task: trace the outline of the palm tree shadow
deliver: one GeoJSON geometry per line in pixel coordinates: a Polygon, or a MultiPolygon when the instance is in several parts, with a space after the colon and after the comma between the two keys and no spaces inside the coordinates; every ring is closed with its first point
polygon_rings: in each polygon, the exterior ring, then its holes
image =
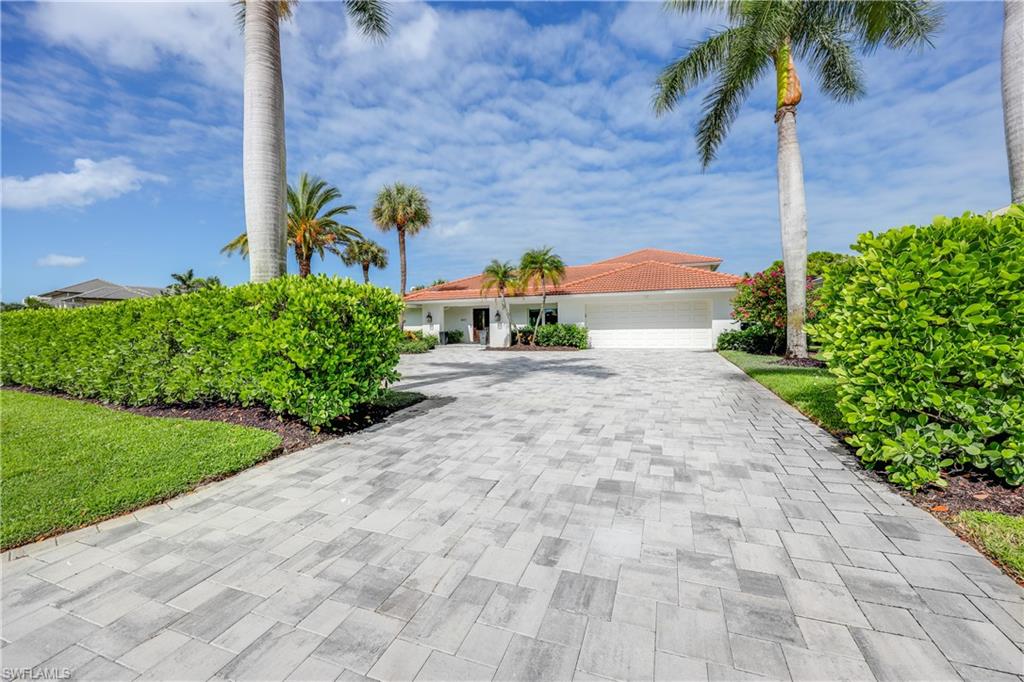
{"type": "Polygon", "coordinates": [[[430,368],[445,368],[444,371],[412,374],[408,380],[403,380],[395,387],[401,390],[413,390],[424,387],[437,386],[464,379],[485,378],[508,384],[538,374],[560,374],[570,376],[580,376],[596,379],[606,379],[619,375],[607,367],[593,363],[583,358],[564,358],[537,361],[519,357],[512,357],[496,362],[440,362],[430,363],[430,368]]]}

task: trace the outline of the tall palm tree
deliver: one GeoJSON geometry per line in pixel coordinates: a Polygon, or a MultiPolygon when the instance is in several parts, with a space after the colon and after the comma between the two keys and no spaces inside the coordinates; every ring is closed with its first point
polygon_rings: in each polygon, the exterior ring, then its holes
{"type": "Polygon", "coordinates": [[[369,284],[369,271],[372,266],[382,270],[388,266],[388,257],[386,248],[371,240],[363,239],[350,242],[340,256],[347,266],[361,265],[365,283],[369,284]]]}
{"type": "Polygon", "coordinates": [[[542,327],[545,323],[546,309],[546,286],[548,282],[554,285],[560,284],[565,275],[566,267],[564,261],[556,254],[552,253],[552,247],[545,247],[540,249],[529,250],[522,255],[519,267],[519,272],[523,289],[528,288],[533,279],[538,279],[542,293],[542,300],[537,325],[542,327]]]}
{"type": "Polygon", "coordinates": [[[834,0],[766,0],[758,3],[741,0],[670,0],[666,6],[684,13],[724,9],[729,24],[692,47],[688,53],[665,68],[657,80],[652,104],[658,115],[671,111],[680,99],[704,80],[713,79],[715,83],[703,101],[703,116],[695,132],[701,164],[706,168],[714,159],[742,105],[757,82],[773,68],[776,86],[777,163],[780,219],[787,292],[787,357],[807,357],[806,334],[803,329],[806,293],[807,223],[802,162],[796,132],[796,109],[803,96],[795,60],[800,59],[814,73],[824,94],[844,103],[864,95],[860,66],[854,50],[869,52],[881,45],[897,48],[926,44],[942,22],[939,9],[921,0],[880,0],[872,2],[846,2],[834,0]]]}
{"type": "Polygon", "coordinates": [[[491,290],[496,290],[499,296],[506,323],[510,323],[511,319],[506,298],[506,294],[512,293],[516,288],[519,282],[519,274],[510,262],[502,262],[494,258],[489,265],[484,268],[481,284],[481,293],[491,290]]]}
{"type": "MultiPolygon", "coordinates": [[[[280,21],[290,17],[296,0],[236,0],[240,22],[243,28],[245,45],[243,133],[243,174],[246,228],[251,249],[250,279],[259,283],[286,273],[287,238],[286,215],[286,164],[283,81],[281,64],[280,21]]],[[[344,4],[349,17],[364,34],[372,38],[383,39],[389,31],[387,4],[378,0],[347,0],[344,4]]]]}
{"type": "Polygon", "coordinates": [[[431,216],[429,202],[420,188],[396,182],[381,189],[371,211],[371,219],[384,233],[394,228],[398,235],[400,266],[400,287],[402,297],[406,295],[407,274],[406,237],[414,235],[431,225],[431,216]]]}
{"type": "MultiPolygon", "coordinates": [[[[341,198],[341,192],[321,179],[302,172],[297,187],[288,186],[287,244],[294,249],[300,276],[305,277],[311,273],[311,261],[314,254],[324,257],[325,251],[341,256],[340,245],[363,239],[362,235],[356,228],[339,223],[336,218],[355,209],[354,205],[327,206],[332,202],[341,198]]],[[[239,252],[245,257],[252,255],[251,242],[247,231],[241,234],[222,248],[221,253],[239,252]]]]}
{"type": "Polygon", "coordinates": [[[1024,203],[1024,4],[1016,0],[1004,0],[1004,22],[1002,39],[1001,72],[1005,133],[1010,175],[1012,203],[1024,203]]]}

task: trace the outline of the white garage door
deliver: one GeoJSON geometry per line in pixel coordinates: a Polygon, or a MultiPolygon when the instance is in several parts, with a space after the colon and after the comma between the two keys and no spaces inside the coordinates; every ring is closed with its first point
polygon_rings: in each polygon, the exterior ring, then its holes
{"type": "Polygon", "coordinates": [[[711,349],[711,337],[710,304],[705,300],[660,302],[611,303],[588,304],[586,310],[586,324],[589,330],[590,344],[595,348],[668,348],[711,349]]]}

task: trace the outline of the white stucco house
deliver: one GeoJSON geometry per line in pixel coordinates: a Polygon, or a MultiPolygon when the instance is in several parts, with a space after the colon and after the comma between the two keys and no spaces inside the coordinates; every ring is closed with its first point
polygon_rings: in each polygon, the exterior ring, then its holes
{"type": "MultiPolygon", "coordinates": [[[[731,302],[741,277],[717,272],[721,259],[679,252],[648,248],[589,264],[568,267],[562,283],[547,286],[546,321],[574,324],[587,327],[592,348],[663,348],[712,349],[720,332],[737,326],[731,315],[731,302]]],[[[511,328],[535,323],[540,313],[541,297],[538,285],[507,299],[512,319],[508,321],[494,290],[481,291],[482,275],[476,275],[412,292],[406,296],[406,328],[437,336],[451,330],[461,330],[464,342],[509,346],[511,328]]]]}

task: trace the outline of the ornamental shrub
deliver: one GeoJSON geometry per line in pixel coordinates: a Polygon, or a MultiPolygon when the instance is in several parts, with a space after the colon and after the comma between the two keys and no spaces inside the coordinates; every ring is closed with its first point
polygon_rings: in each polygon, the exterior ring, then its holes
{"type": "Polygon", "coordinates": [[[536,328],[537,344],[543,346],[563,346],[584,349],[588,348],[588,334],[585,328],[572,324],[557,323],[541,325],[536,328]]]}
{"type": "MultiPolygon", "coordinates": [[[[784,266],[777,262],[767,269],[743,280],[737,286],[737,292],[733,302],[733,318],[758,328],[764,334],[776,337],[771,347],[780,350],[785,349],[787,310],[784,266]]],[[[820,308],[818,291],[820,287],[813,286],[814,276],[807,278],[807,301],[806,320],[812,323],[818,314],[820,308]]]]}
{"type": "Polygon", "coordinates": [[[829,314],[813,331],[822,343],[823,355],[838,380],[839,408],[854,435],[850,439],[864,463],[885,468],[893,482],[913,489],[932,482],[941,485],[940,470],[967,465],[987,470],[1011,486],[1024,484],[1024,207],[1016,206],[1002,216],[966,214],[958,218],[937,218],[930,226],[897,228],[878,235],[869,232],[860,236],[854,247],[860,253],[845,279],[825,283],[822,294],[829,314]]]}
{"type": "Polygon", "coordinates": [[[531,326],[523,326],[512,329],[512,336],[511,343],[514,345],[527,345],[532,344],[535,332],[535,328],[531,326]]]}
{"type": "Polygon", "coordinates": [[[445,332],[446,336],[446,343],[451,344],[457,344],[462,342],[464,337],[463,331],[458,329],[453,329],[445,332]]]}
{"type": "Polygon", "coordinates": [[[128,405],[218,402],[246,405],[261,404],[276,413],[296,416],[317,428],[380,396],[384,383],[397,380],[398,345],[403,336],[396,323],[403,306],[400,299],[387,290],[319,274],[308,278],[282,277],[266,283],[207,289],[186,295],[133,300],[78,309],[24,310],[3,314],[0,377],[4,384],[18,384],[128,405]]]}
{"type": "Polygon", "coordinates": [[[415,354],[424,353],[434,349],[438,342],[438,337],[429,334],[425,334],[419,330],[405,330],[399,345],[399,353],[404,354],[415,354]]]}
{"type": "Polygon", "coordinates": [[[773,330],[768,332],[761,325],[752,325],[744,329],[738,330],[729,330],[721,333],[718,338],[716,346],[718,350],[734,350],[757,354],[778,354],[785,345],[785,335],[781,336],[773,330]]]}

